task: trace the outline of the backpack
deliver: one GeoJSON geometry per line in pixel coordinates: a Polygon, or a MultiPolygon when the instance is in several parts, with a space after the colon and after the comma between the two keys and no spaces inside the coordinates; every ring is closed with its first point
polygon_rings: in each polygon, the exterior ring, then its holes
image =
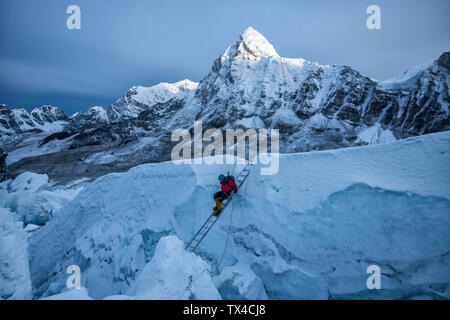
{"type": "Polygon", "coordinates": [[[234,176],[232,176],[228,175],[226,178],[226,179],[224,183],[228,184],[229,179],[231,179],[234,183],[235,181],[235,180],[234,176]]]}

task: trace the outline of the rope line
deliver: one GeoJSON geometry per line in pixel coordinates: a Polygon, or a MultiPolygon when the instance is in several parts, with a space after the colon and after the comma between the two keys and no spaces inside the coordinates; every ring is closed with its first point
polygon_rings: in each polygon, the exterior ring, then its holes
{"type": "Polygon", "coordinates": [[[227,238],[223,253],[222,254],[220,261],[218,265],[218,270],[219,270],[222,263],[222,261],[226,252],[227,247],[229,240],[231,229],[232,218],[233,214],[234,208],[233,204],[230,205],[232,205],[232,209],[230,215],[230,220],[229,225],[227,238]]]}

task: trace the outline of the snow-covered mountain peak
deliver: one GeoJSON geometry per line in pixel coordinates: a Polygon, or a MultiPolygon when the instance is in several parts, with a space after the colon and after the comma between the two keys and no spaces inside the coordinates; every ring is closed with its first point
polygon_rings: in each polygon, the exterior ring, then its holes
{"type": "Polygon", "coordinates": [[[133,100],[136,100],[142,103],[145,103],[152,99],[155,94],[161,97],[171,98],[175,95],[177,95],[186,91],[192,91],[196,90],[198,86],[198,82],[195,82],[188,79],[185,79],[180,81],[173,83],[162,82],[158,84],[149,87],[139,86],[134,86],[127,90],[128,91],[124,94],[124,98],[128,98],[132,97],[133,100]]]}
{"type": "Polygon", "coordinates": [[[33,109],[30,114],[39,124],[42,124],[47,122],[52,123],[50,122],[61,121],[67,121],[67,117],[64,112],[61,108],[49,105],[43,105],[45,106],[38,107],[33,109]]]}
{"type": "Polygon", "coordinates": [[[103,107],[99,106],[94,106],[90,108],[89,108],[86,113],[87,116],[95,119],[101,122],[109,122],[108,116],[106,111],[103,107]]]}
{"type": "Polygon", "coordinates": [[[62,109],[58,107],[50,105],[43,105],[39,107],[35,107],[31,112],[35,111],[36,112],[57,112],[62,109]]]}
{"type": "Polygon", "coordinates": [[[186,80],[182,80],[175,83],[162,83],[168,90],[175,94],[177,94],[181,89],[181,91],[186,90],[193,90],[197,89],[198,85],[198,82],[195,82],[188,79],[184,79],[186,80]]]}
{"type": "Polygon", "coordinates": [[[148,109],[157,104],[161,103],[165,103],[172,99],[182,100],[194,93],[197,88],[198,83],[187,79],[173,83],[168,83],[164,82],[150,87],[136,86],[129,89],[122,98],[118,100],[107,109],[107,113],[110,120],[113,122],[123,118],[136,118],[144,110],[148,109]]]}
{"type": "Polygon", "coordinates": [[[227,59],[238,60],[258,60],[263,57],[265,58],[274,57],[280,58],[272,45],[269,42],[263,35],[251,27],[248,27],[235,43],[229,47],[228,47],[222,57],[222,61],[227,59]]]}
{"type": "Polygon", "coordinates": [[[173,83],[168,83],[164,82],[150,87],[145,87],[139,86],[135,87],[132,95],[132,99],[140,103],[150,106],[161,102],[165,102],[177,96],[181,98],[186,94],[188,94],[196,89],[197,89],[198,83],[187,79],[181,81],[173,83]]]}
{"type": "Polygon", "coordinates": [[[263,35],[251,27],[248,27],[242,35],[241,34],[242,44],[245,46],[246,50],[256,56],[273,56],[278,57],[278,55],[274,48],[263,35]]]}
{"type": "Polygon", "coordinates": [[[89,108],[87,112],[90,113],[101,113],[105,112],[104,108],[100,106],[94,106],[90,108],[89,108]]]}

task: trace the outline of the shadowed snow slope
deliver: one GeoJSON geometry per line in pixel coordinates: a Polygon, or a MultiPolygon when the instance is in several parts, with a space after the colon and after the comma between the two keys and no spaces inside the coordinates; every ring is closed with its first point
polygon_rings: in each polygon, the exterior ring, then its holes
{"type": "Polygon", "coordinates": [[[161,238],[157,245],[153,259],[145,266],[142,272],[133,284],[127,294],[135,295],[137,299],[220,299],[221,297],[211,280],[209,266],[207,263],[193,253],[184,251],[184,243],[175,236],[169,236],[161,238]]]}
{"type": "Polygon", "coordinates": [[[22,228],[16,222],[13,214],[7,210],[0,208],[0,291],[0,300],[9,299],[31,299],[31,284],[28,263],[26,235],[22,228]]]}
{"type": "Polygon", "coordinates": [[[59,210],[45,226],[34,232],[30,240],[30,266],[35,297],[43,297],[53,293],[51,288],[61,287],[66,278],[65,269],[69,264],[78,264],[82,271],[82,284],[93,298],[124,294],[144,298],[179,298],[181,288],[167,288],[167,274],[158,271],[165,263],[180,263],[178,274],[191,275],[192,282],[180,281],[173,286],[185,287],[191,298],[216,298],[217,292],[209,286],[209,276],[223,298],[258,299],[276,299],[379,298],[450,297],[450,169],[450,132],[443,132],[386,144],[301,154],[280,155],[279,172],[272,176],[260,176],[259,165],[255,165],[245,184],[196,252],[205,261],[194,262],[175,240],[162,246],[175,246],[174,252],[156,254],[158,241],[172,234],[185,241],[189,240],[208,216],[213,205],[212,195],[218,188],[217,175],[229,171],[236,176],[243,167],[238,165],[176,165],[171,162],[138,166],[126,173],[106,175],[87,186],[72,201],[59,210]],[[381,290],[368,290],[366,268],[372,264],[379,265],[382,273],[381,290]],[[199,286],[193,268],[208,273],[199,286]],[[160,291],[152,287],[154,283],[163,284],[160,291]],[[183,269],[184,260],[192,261],[183,269]],[[228,230],[231,236],[226,247],[228,230]]]}

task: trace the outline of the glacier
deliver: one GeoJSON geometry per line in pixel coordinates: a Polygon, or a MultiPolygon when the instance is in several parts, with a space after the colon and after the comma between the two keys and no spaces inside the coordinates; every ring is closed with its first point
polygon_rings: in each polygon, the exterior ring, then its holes
{"type": "Polygon", "coordinates": [[[32,292],[29,268],[27,248],[26,234],[20,223],[18,223],[15,216],[8,210],[0,207],[0,219],[1,223],[0,228],[0,300],[9,299],[30,299],[32,292]]]}
{"type": "MultiPolygon", "coordinates": [[[[280,155],[279,173],[271,176],[260,176],[258,165],[254,165],[250,175],[227,209],[194,253],[184,251],[184,244],[191,238],[211,212],[213,204],[212,195],[218,188],[217,175],[228,171],[235,176],[244,168],[241,164],[196,165],[167,162],[140,165],[122,173],[112,173],[73,189],[50,189],[46,177],[26,175],[19,181],[7,181],[5,192],[32,192],[54,200],[58,192],[69,194],[42,227],[36,228],[31,224],[28,241],[17,241],[17,247],[29,257],[22,267],[29,270],[33,299],[331,299],[412,299],[417,298],[450,299],[450,131],[385,143],[334,150],[280,155]],[[82,288],[75,292],[66,290],[67,267],[74,264],[80,266],[82,288]],[[368,265],[377,264],[381,270],[381,290],[369,290],[366,285],[368,265]]],[[[31,297],[27,290],[25,269],[21,286],[17,285],[17,297],[31,297]]],[[[23,217],[23,211],[3,208],[18,221],[23,217]]],[[[9,279],[12,269],[1,273],[2,280],[9,279]]]]}
{"type": "Polygon", "coordinates": [[[13,180],[8,180],[0,183],[0,206],[7,209],[16,214],[16,217],[26,225],[30,224],[42,226],[51,219],[54,213],[74,198],[83,187],[83,181],[74,181],[71,185],[54,187],[46,174],[39,174],[31,172],[24,172],[18,176],[13,180]]]}

